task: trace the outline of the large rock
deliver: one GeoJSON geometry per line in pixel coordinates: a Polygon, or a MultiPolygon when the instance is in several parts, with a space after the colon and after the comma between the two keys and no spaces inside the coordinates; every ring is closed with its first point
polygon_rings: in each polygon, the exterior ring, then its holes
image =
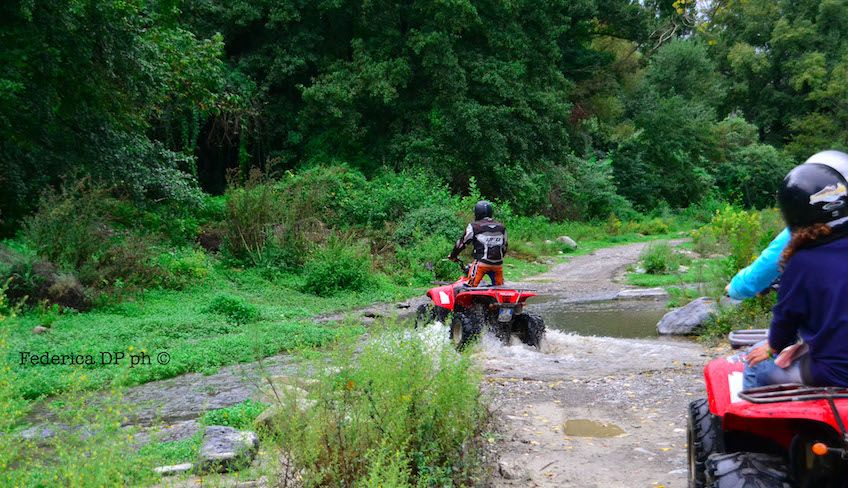
{"type": "Polygon", "coordinates": [[[690,335],[695,333],[717,310],[717,305],[714,300],[706,297],[701,297],[691,302],[685,306],[666,313],[657,325],[658,333],[662,335],[690,335]]]}
{"type": "Polygon", "coordinates": [[[619,300],[638,299],[652,299],[656,300],[668,298],[668,293],[664,288],[660,288],[632,288],[624,289],[618,292],[615,298],[619,300]]]}
{"type": "Polygon", "coordinates": [[[183,464],[164,466],[155,467],[154,472],[163,476],[173,476],[190,472],[195,466],[191,463],[183,463],[183,464]]]}
{"type": "Polygon", "coordinates": [[[226,472],[241,469],[250,465],[258,450],[259,442],[256,433],[249,431],[240,431],[231,427],[223,426],[208,426],[205,431],[198,461],[197,470],[201,472],[226,472]]]}
{"type": "Polygon", "coordinates": [[[561,243],[573,250],[577,248],[577,243],[573,239],[568,236],[561,236],[556,239],[556,241],[561,243]]]}

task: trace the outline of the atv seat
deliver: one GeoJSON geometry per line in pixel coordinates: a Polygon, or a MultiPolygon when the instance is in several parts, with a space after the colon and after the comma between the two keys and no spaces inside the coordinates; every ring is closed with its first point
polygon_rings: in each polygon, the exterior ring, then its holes
{"type": "Polygon", "coordinates": [[[768,329],[749,329],[747,330],[732,331],[729,335],[729,340],[732,348],[737,349],[751,346],[768,338],[768,329]]]}

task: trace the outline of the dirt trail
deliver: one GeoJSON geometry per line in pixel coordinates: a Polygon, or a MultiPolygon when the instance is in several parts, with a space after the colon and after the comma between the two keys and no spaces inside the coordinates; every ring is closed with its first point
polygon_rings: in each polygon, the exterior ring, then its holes
{"type": "MultiPolygon", "coordinates": [[[[486,388],[493,399],[496,423],[501,436],[494,444],[500,462],[493,479],[493,486],[570,487],[685,487],[687,482],[685,416],[687,403],[704,392],[701,371],[707,359],[702,346],[687,340],[586,337],[549,330],[545,347],[540,353],[520,345],[504,347],[491,340],[485,340],[482,354],[486,373],[486,388]]],[[[577,257],[545,274],[529,279],[526,284],[566,302],[613,298],[624,286],[614,281],[625,266],[636,261],[645,244],[635,244],[600,250],[590,255],[577,257]]]]}

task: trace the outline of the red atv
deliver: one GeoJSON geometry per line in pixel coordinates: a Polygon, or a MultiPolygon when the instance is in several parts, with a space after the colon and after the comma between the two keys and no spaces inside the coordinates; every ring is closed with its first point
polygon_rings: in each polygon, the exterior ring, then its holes
{"type": "Polygon", "coordinates": [[[740,356],[712,360],[704,370],[708,398],[694,401],[689,405],[688,434],[689,488],[730,488],[848,487],[848,435],[844,426],[848,418],[848,389],[813,387],[795,384],[774,385],[742,391],[744,363],[740,356]]]}
{"type": "Polygon", "coordinates": [[[507,345],[513,334],[528,345],[540,348],[545,332],[544,320],[538,315],[524,311],[525,300],[537,295],[530,291],[490,285],[474,287],[469,286],[467,276],[468,268],[462,262],[458,262],[465,275],[453,283],[431,288],[426,294],[433,302],[419,306],[417,313],[416,324],[438,321],[444,323],[451,312],[450,337],[458,349],[462,349],[486,328],[492,332],[507,345]]]}

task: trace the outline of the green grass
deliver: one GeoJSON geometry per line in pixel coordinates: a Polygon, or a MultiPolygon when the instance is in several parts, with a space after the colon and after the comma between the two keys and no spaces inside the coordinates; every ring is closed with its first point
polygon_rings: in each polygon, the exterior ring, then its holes
{"type": "MultiPolygon", "coordinates": [[[[290,274],[275,275],[259,268],[229,268],[218,262],[203,281],[181,290],[150,290],[114,304],[99,307],[87,313],[67,313],[51,318],[50,332],[37,335],[31,330],[42,323],[45,314],[35,311],[23,314],[10,330],[8,363],[13,365],[14,379],[26,399],[58,394],[66,390],[75,367],[64,365],[20,365],[20,352],[91,355],[97,364],[85,367],[91,388],[101,388],[118,381],[115,386],[125,386],[165,379],[190,372],[213,373],[221,367],[289,351],[301,351],[323,346],[344,335],[359,335],[364,329],[359,325],[317,324],[311,320],[317,315],[349,310],[379,302],[403,300],[423,293],[428,286],[399,286],[385,275],[375,274],[375,285],[366,290],[321,297],[301,292],[304,277],[290,274]],[[124,353],[122,367],[100,364],[101,353],[124,353]],[[129,368],[130,355],[150,356],[150,363],[129,368]],[[168,364],[158,364],[159,353],[169,354],[168,364]]],[[[578,241],[578,249],[566,253],[557,245],[535,243],[541,251],[558,251],[553,255],[524,260],[508,257],[504,277],[513,281],[543,272],[573,256],[586,254],[604,246],[673,237],[678,235],[646,236],[632,234],[578,241]]],[[[583,234],[593,237],[604,235],[592,227],[580,223],[583,234]]]]}
{"type": "Polygon", "coordinates": [[[269,405],[251,400],[245,401],[225,408],[206,411],[199,420],[200,428],[196,434],[189,438],[174,441],[156,442],[154,434],[154,441],[142,447],[139,452],[146,465],[155,466],[172,465],[195,461],[201,446],[204,427],[211,425],[222,425],[244,430],[253,430],[254,421],[269,405]]]}
{"type": "MultiPolygon", "coordinates": [[[[323,346],[341,335],[362,333],[362,327],[341,327],[331,324],[319,325],[310,321],[315,315],[366,305],[374,302],[401,299],[419,290],[385,286],[369,293],[343,294],[328,299],[300,293],[292,287],[290,276],[272,282],[254,270],[235,270],[218,267],[206,281],[182,291],[149,291],[133,299],[85,313],[63,314],[52,324],[49,333],[37,335],[30,332],[39,323],[39,314],[24,314],[10,330],[8,361],[26,398],[59,393],[67,388],[69,378],[75,367],[58,365],[40,366],[20,365],[20,352],[67,354],[92,354],[98,363],[102,352],[151,355],[151,364],[132,367],[121,378],[122,384],[137,384],[190,372],[213,372],[223,365],[249,361],[281,352],[323,346]],[[226,316],[210,311],[210,302],[222,294],[236,297],[258,310],[258,317],[250,323],[237,324],[226,316]],[[164,352],[171,357],[167,365],[157,364],[157,355],[164,352]]],[[[127,368],[99,364],[86,367],[92,387],[106,386],[127,368]]]]}
{"type": "Polygon", "coordinates": [[[692,260],[685,272],[674,272],[666,274],[654,274],[629,272],[626,277],[627,283],[631,285],[647,287],[669,287],[678,286],[686,284],[709,283],[724,276],[726,267],[724,263],[724,258],[702,258],[692,260]]]}

